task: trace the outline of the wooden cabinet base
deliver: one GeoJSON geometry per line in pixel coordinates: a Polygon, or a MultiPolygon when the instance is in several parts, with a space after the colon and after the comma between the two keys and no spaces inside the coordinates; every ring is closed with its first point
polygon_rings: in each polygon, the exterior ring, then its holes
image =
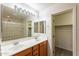
{"type": "Polygon", "coordinates": [[[13,55],[14,56],[32,56],[32,48],[28,48],[28,49],[22,51],[13,55]]]}
{"type": "Polygon", "coordinates": [[[47,56],[48,55],[48,51],[47,53],[48,49],[48,45],[47,47],[48,43],[48,41],[43,41],[45,42],[40,43],[40,56],[47,56]]]}

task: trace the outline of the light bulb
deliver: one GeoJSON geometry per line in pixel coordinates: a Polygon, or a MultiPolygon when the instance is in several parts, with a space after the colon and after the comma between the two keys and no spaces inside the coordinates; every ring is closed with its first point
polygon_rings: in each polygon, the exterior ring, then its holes
{"type": "Polygon", "coordinates": [[[10,18],[10,16],[7,16],[7,18],[10,18]]]}

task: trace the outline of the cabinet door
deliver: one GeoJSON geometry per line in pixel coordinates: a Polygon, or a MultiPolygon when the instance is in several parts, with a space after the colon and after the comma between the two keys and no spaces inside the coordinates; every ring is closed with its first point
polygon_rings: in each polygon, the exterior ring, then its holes
{"type": "Polygon", "coordinates": [[[47,50],[48,51],[47,45],[47,41],[43,41],[45,42],[40,43],[40,56],[47,56],[48,54],[47,50]]]}
{"type": "Polygon", "coordinates": [[[46,40],[44,43],[44,56],[47,56],[48,54],[48,42],[46,40]]]}
{"type": "Polygon", "coordinates": [[[43,45],[41,46],[40,47],[40,56],[44,56],[44,45],[43,45]]]}

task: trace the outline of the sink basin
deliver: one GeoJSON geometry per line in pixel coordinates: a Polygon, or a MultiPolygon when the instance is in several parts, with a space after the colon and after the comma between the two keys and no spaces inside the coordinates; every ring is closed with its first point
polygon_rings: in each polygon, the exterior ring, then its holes
{"type": "Polygon", "coordinates": [[[3,46],[1,47],[1,51],[3,55],[12,54],[10,53],[18,51],[28,48],[30,46],[31,46],[38,41],[34,39],[30,39],[32,40],[28,40],[24,41],[18,43],[20,44],[14,45],[13,43],[9,45],[5,46],[3,46]]]}
{"type": "Polygon", "coordinates": [[[23,45],[33,44],[37,42],[37,40],[35,39],[30,39],[32,40],[22,41],[24,42],[19,42],[19,44],[25,44],[23,45]]]}

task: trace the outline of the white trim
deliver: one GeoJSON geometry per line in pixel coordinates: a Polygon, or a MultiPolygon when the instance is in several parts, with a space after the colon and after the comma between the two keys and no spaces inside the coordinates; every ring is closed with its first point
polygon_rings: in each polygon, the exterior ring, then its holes
{"type": "Polygon", "coordinates": [[[2,18],[1,20],[1,3],[0,5],[0,57],[1,55],[1,44],[2,38],[1,31],[2,33],[1,28],[1,24],[2,26],[1,22],[2,18]]]}
{"type": "Polygon", "coordinates": [[[72,17],[73,21],[73,56],[76,56],[76,5],[73,9],[73,19],[72,17]]]}

